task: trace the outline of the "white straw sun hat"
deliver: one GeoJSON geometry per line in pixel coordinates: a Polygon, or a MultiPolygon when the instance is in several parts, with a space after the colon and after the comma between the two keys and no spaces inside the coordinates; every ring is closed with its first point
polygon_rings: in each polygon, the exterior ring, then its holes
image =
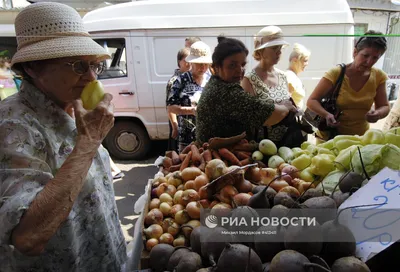
{"type": "Polygon", "coordinates": [[[29,5],[18,14],[15,20],[15,28],[18,46],[17,51],[13,57],[11,65],[18,63],[39,60],[78,56],[93,55],[97,56],[100,61],[111,57],[108,52],[94,41],[84,27],[82,19],[78,12],[74,9],[64,4],[49,2],[42,2],[29,5]]]}
{"type": "Polygon", "coordinates": [[[198,42],[193,43],[190,48],[190,53],[185,59],[187,62],[192,63],[205,63],[210,64],[212,63],[212,59],[210,47],[208,45],[201,41],[196,41],[198,42]]]}
{"type": "Polygon", "coordinates": [[[289,45],[289,43],[284,40],[282,31],[279,27],[275,26],[266,26],[258,32],[254,39],[255,39],[255,49],[254,51],[262,49],[269,47],[280,45],[284,46],[284,47],[289,45]]]}

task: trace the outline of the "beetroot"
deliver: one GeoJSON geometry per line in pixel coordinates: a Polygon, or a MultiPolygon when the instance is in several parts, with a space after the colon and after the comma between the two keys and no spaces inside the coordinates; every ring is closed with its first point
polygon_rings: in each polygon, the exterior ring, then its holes
{"type": "Polygon", "coordinates": [[[223,272],[227,271],[232,272],[262,272],[262,263],[258,255],[250,248],[244,245],[240,244],[230,244],[228,243],[222,252],[217,265],[217,272],[223,272]]]}
{"type": "Polygon", "coordinates": [[[166,270],[170,258],[174,251],[174,247],[168,244],[156,244],[151,250],[149,256],[150,264],[150,268],[155,272],[161,272],[166,270]]]}

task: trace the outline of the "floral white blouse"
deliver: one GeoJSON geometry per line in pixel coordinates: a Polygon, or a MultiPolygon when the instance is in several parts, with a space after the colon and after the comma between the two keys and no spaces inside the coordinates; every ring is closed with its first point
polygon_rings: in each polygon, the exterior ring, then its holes
{"type": "Polygon", "coordinates": [[[74,120],[32,85],[24,81],[20,92],[0,102],[0,271],[86,271],[120,271],[127,258],[125,240],[120,227],[118,214],[115,201],[108,152],[101,146],[89,170],[85,183],[68,217],[48,243],[43,253],[36,257],[28,257],[23,255],[12,246],[10,241],[11,232],[36,196],[55,175],[72,150],[75,143],[76,129],[74,120]]]}

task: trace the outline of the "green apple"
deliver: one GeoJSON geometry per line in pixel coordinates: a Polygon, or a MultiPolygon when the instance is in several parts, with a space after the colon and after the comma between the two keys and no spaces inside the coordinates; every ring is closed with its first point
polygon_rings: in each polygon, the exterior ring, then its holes
{"type": "Polygon", "coordinates": [[[270,157],[268,161],[268,167],[271,168],[278,168],[280,164],[285,163],[285,161],[281,157],[277,155],[274,155],[270,157]]]}
{"type": "Polygon", "coordinates": [[[398,135],[400,135],[400,127],[396,127],[392,128],[388,131],[385,133],[390,133],[398,135]]]}
{"type": "Polygon", "coordinates": [[[259,151],[260,151],[265,155],[271,156],[277,154],[277,150],[278,150],[275,144],[275,143],[268,139],[264,139],[260,141],[259,146],[259,151]]]}
{"type": "Polygon", "coordinates": [[[88,110],[93,110],[99,103],[103,98],[105,94],[103,86],[101,82],[97,80],[93,80],[85,86],[81,94],[81,98],[83,105],[84,108],[88,110]]]}
{"type": "Polygon", "coordinates": [[[263,153],[262,153],[259,151],[254,151],[252,154],[252,159],[255,161],[259,161],[263,160],[263,153]]]}

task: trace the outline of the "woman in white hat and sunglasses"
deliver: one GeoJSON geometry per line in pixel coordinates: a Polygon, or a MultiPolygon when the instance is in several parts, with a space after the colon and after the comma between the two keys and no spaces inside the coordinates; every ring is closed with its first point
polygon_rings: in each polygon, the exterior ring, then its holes
{"type": "MultiPolygon", "coordinates": [[[[266,26],[257,33],[254,43],[255,47],[253,54],[254,59],[259,62],[256,67],[247,73],[245,75],[242,81],[242,86],[244,90],[264,101],[269,101],[275,104],[291,104],[290,100],[290,96],[287,79],[284,71],[279,70],[275,66],[280,60],[282,49],[290,44],[284,40],[282,30],[276,26],[266,26]]],[[[278,124],[273,127],[262,127],[255,135],[256,140],[267,138],[279,145],[281,142],[288,129],[288,126],[278,124]]]]}
{"type": "Polygon", "coordinates": [[[18,49],[12,60],[12,68],[23,75],[23,82],[19,93],[0,103],[0,204],[0,265],[2,271],[121,271],[127,257],[124,237],[120,225],[115,200],[108,152],[100,145],[113,125],[114,120],[111,103],[112,96],[107,94],[94,110],[84,110],[80,97],[84,86],[95,79],[102,69],[102,61],[110,57],[107,51],[93,41],[85,30],[79,12],[64,4],[43,2],[30,5],[19,13],[15,21],[18,49]],[[72,118],[65,111],[73,105],[76,118],[72,118]]]}
{"type": "Polygon", "coordinates": [[[196,139],[196,111],[197,103],[200,98],[201,93],[209,78],[205,74],[208,70],[211,63],[212,65],[212,58],[210,48],[208,45],[201,41],[197,41],[191,45],[189,55],[186,59],[187,62],[191,63],[191,70],[180,75],[173,83],[169,97],[167,99],[167,106],[168,112],[178,115],[178,120],[177,124],[178,128],[178,151],[181,152],[187,146],[196,139]]]}

